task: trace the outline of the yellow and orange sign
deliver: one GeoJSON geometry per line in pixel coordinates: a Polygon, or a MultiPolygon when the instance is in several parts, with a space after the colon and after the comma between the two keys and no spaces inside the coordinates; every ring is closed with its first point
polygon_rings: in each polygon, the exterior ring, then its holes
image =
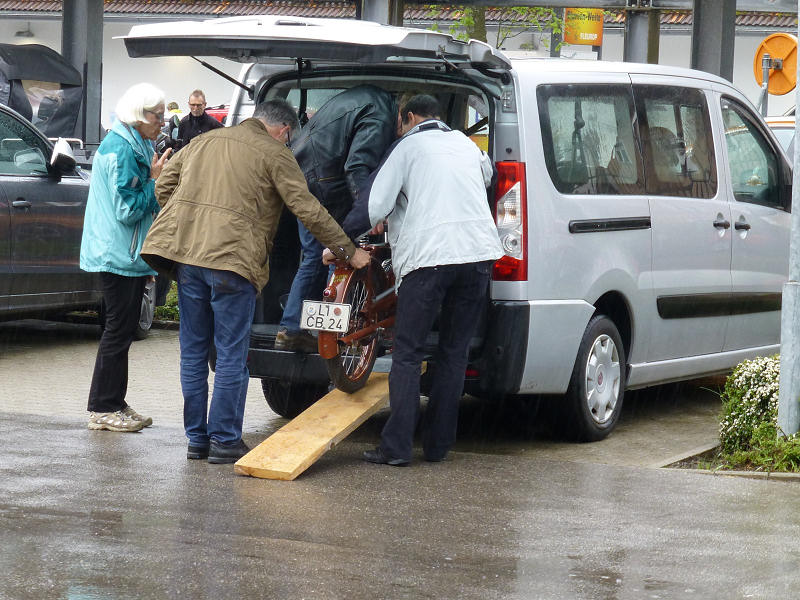
{"type": "Polygon", "coordinates": [[[763,77],[762,57],[767,53],[771,59],[782,59],[782,69],[770,69],[768,75],[768,90],[771,95],[784,95],[795,89],[796,82],[797,54],[798,40],[796,36],[786,33],[775,33],[765,38],[760,44],[755,54],[754,61],[754,73],[758,86],[762,85],[763,77]]]}
{"type": "Polygon", "coordinates": [[[563,40],[565,44],[599,46],[602,44],[604,13],[603,9],[575,8],[566,8],[564,16],[564,33],[563,40]]]}

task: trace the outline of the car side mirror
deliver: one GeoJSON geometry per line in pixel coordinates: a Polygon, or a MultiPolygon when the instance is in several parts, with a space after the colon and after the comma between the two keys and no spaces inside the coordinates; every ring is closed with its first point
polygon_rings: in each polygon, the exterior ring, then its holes
{"type": "Polygon", "coordinates": [[[63,138],[59,138],[54,145],[53,153],[50,160],[50,164],[57,173],[63,174],[73,171],[77,163],[70,144],[63,138]]]}

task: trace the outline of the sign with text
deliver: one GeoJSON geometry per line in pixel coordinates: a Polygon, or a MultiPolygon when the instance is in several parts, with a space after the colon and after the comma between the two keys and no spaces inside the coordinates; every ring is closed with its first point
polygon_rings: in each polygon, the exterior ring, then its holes
{"type": "Polygon", "coordinates": [[[585,45],[598,46],[602,45],[604,14],[603,9],[575,8],[566,8],[564,18],[564,34],[563,39],[564,43],[574,45],[585,45]]]}

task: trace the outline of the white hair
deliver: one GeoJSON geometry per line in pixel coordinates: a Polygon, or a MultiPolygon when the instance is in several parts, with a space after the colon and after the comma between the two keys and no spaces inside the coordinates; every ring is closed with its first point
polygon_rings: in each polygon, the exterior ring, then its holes
{"type": "Polygon", "coordinates": [[[165,103],[165,95],[163,91],[148,83],[139,83],[131,87],[122,95],[115,108],[116,116],[120,121],[129,125],[133,126],[139,123],[146,123],[145,111],[152,110],[165,103]]]}

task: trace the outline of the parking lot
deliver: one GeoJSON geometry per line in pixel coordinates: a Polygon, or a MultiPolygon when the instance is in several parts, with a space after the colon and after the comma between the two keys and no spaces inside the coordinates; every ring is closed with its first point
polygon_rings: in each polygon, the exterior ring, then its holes
{"type": "MultiPolygon", "coordinates": [[[[551,439],[536,407],[524,402],[493,403],[472,398],[464,398],[456,451],[486,454],[534,454],[539,457],[628,466],[662,466],[714,444],[717,440],[716,421],[720,401],[714,391],[721,381],[704,380],[687,384],[662,386],[648,390],[628,393],[622,421],[613,435],[601,442],[588,445],[565,443],[551,439]]],[[[0,367],[8,384],[0,387],[0,408],[6,412],[65,417],[80,421],[86,418],[86,401],[99,335],[97,325],[29,320],[15,323],[0,323],[0,367]]],[[[128,402],[141,413],[152,416],[156,427],[173,429],[177,441],[183,441],[177,330],[153,329],[148,339],[131,345],[128,402]]],[[[270,410],[263,397],[259,380],[251,379],[244,422],[246,441],[258,441],[286,422],[270,410]]],[[[375,443],[386,416],[385,411],[361,427],[348,441],[375,443]]]]}
{"type": "MultiPolygon", "coordinates": [[[[32,321],[0,325],[0,426],[4,446],[0,483],[0,541],[2,545],[0,598],[212,598],[235,597],[336,598],[791,598],[800,579],[795,568],[800,519],[795,513],[800,491],[794,483],[709,476],[688,471],[653,468],[682,453],[714,442],[719,401],[706,384],[663,387],[629,396],[619,429],[603,443],[568,445],[549,439],[533,412],[517,405],[491,406],[473,399],[465,400],[458,446],[445,464],[416,463],[406,470],[361,463],[359,454],[375,441],[386,414],[379,414],[292,483],[235,476],[231,467],[185,460],[178,378],[177,331],[158,330],[132,348],[129,402],[140,411],[154,416],[155,426],[140,433],[120,435],[86,430],[85,402],[98,336],[96,326],[32,321]]],[[[254,445],[286,421],[269,412],[253,380],[245,420],[245,440],[254,445]]]]}

